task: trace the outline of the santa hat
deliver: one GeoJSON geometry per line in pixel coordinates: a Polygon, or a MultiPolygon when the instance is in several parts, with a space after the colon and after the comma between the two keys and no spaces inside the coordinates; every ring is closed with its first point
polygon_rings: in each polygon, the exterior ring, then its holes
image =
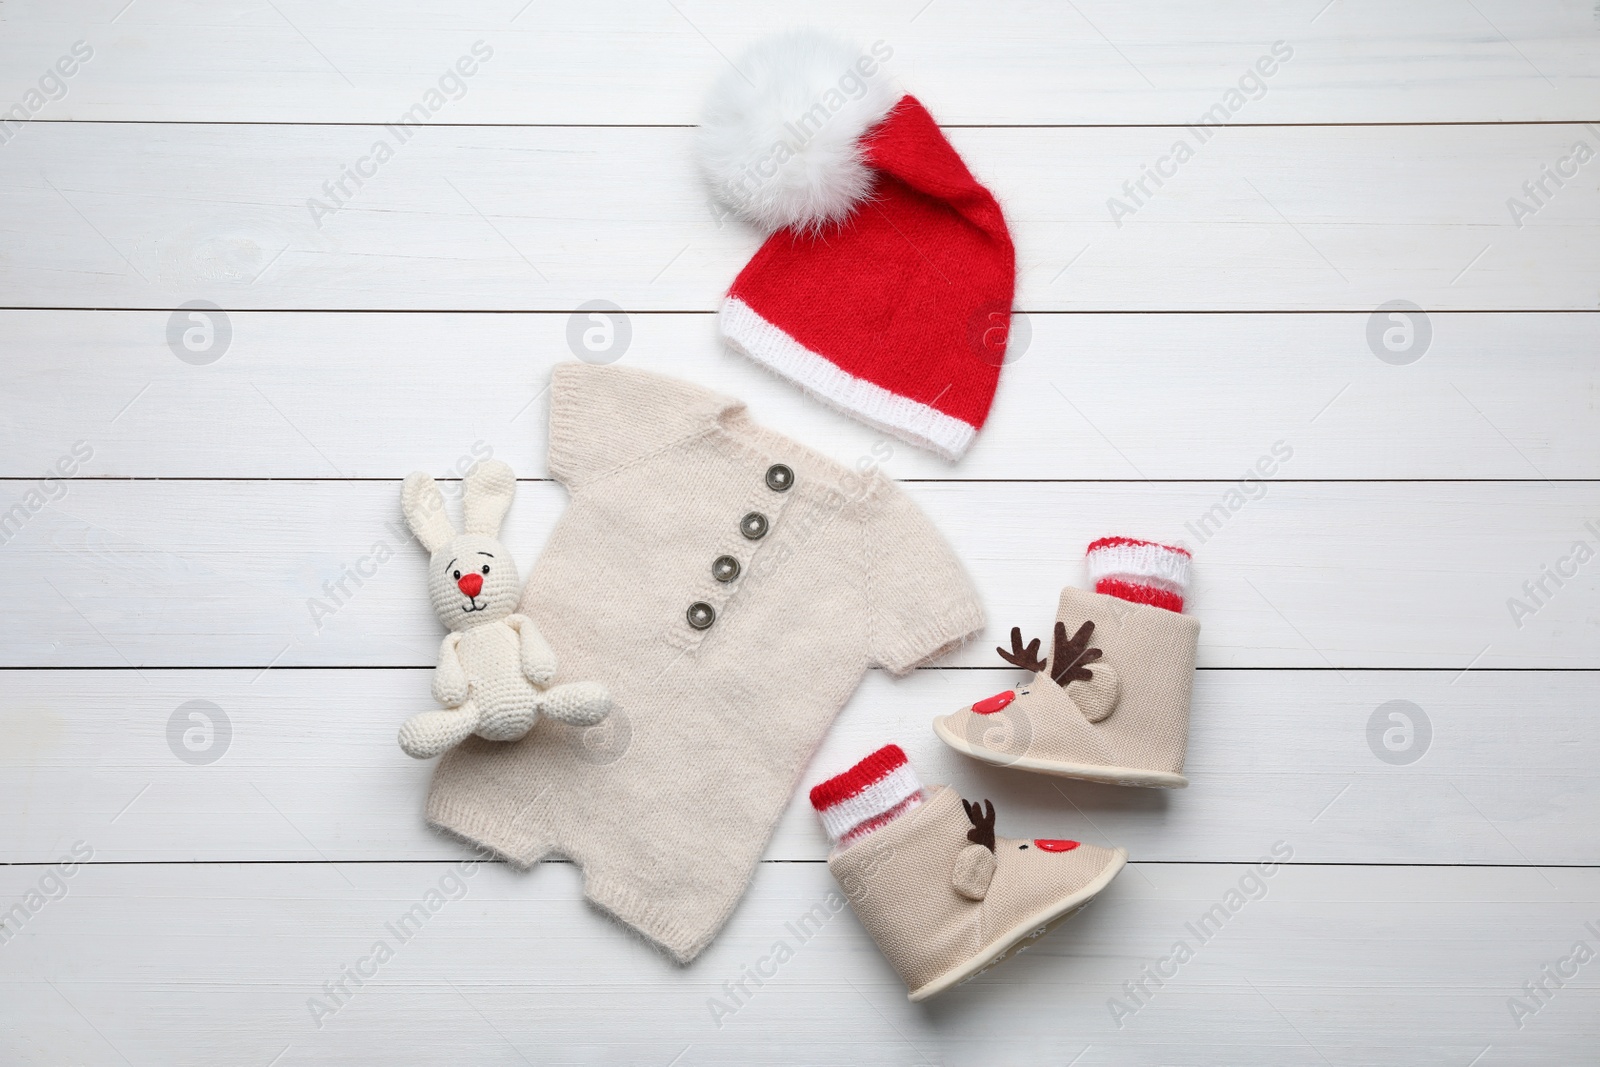
{"type": "Polygon", "coordinates": [[[811,31],[797,31],[756,45],[723,77],[712,95],[698,140],[699,161],[717,197],[743,218],[773,233],[735,280],[719,313],[719,331],[733,347],[855,418],[952,460],[961,457],[986,419],[1006,353],[1015,280],[1014,250],[1001,210],[990,192],[976,181],[921,103],[891,87],[880,61],[893,53],[881,43],[861,52],[811,31]]]}
{"type": "Polygon", "coordinates": [[[815,786],[810,792],[810,799],[830,839],[838,845],[848,844],[921,804],[924,798],[920,782],[901,748],[893,743],[874,752],[847,771],[815,786]]]}
{"type": "Polygon", "coordinates": [[[1181,613],[1189,582],[1191,554],[1183,548],[1124,537],[1109,537],[1090,543],[1086,556],[1089,574],[1097,592],[1136,603],[1152,605],[1181,613]]]}

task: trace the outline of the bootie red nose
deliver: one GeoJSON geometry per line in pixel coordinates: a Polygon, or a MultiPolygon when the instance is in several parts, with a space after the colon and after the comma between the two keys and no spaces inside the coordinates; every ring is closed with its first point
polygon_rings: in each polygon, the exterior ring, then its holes
{"type": "Polygon", "coordinates": [[[993,714],[1005,708],[1015,699],[1016,695],[1014,691],[1008,690],[977,702],[972,705],[972,712],[983,715],[993,714]]]}
{"type": "Polygon", "coordinates": [[[458,579],[458,587],[462,592],[470,597],[476,598],[482,589],[483,581],[482,575],[475,573],[470,573],[458,579]]]}
{"type": "Polygon", "coordinates": [[[1034,839],[1034,845],[1042,851],[1059,853],[1070,851],[1079,847],[1079,842],[1070,840],[1054,839],[1034,839]]]}

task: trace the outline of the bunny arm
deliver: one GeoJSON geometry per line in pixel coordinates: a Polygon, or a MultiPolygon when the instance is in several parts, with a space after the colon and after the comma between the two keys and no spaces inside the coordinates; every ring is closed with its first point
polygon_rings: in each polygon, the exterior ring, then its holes
{"type": "Polygon", "coordinates": [[[553,651],[531,619],[523,614],[512,614],[503,621],[519,634],[521,668],[526,677],[539,687],[547,686],[553,679],[557,671],[557,660],[553,651]]]}
{"type": "Polygon", "coordinates": [[[457,649],[463,635],[458,632],[453,632],[445,637],[441,645],[432,686],[433,696],[443,707],[452,708],[460,706],[467,698],[469,690],[468,682],[457,649]]]}

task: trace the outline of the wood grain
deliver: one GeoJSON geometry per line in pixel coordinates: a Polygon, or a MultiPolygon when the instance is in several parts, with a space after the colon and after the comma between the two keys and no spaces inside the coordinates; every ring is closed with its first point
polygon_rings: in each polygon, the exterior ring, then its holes
{"type": "MultiPolygon", "coordinates": [[[[1026,327],[1031,341],[1005,370],[991,420],[958,466],[895,442],[890,473],[911,479],[1240,479],[1281,441],[1293,454],[1272,476],[1284,479],[1595,479],[1600,473],[1593,428],[1597,394],[1592,355],[1600,346],[1600,314],[1429,314],[1427,346],[1409,366],[1384,363],[1369,346],[1370,313],[1302,315],[1032,315],[1026,327]]],[[[443,474],[479,440],[501,451],[524,477],[543,474],[549,368],[572,357],[568,314],[230,313],[230,341],[207,366],[182,362],[168,346],[169,312],[0,312],[0,360],[11,372],[0,401],[0,476],[35,479],[81,439],[96,452],[84,472],[94,477],[399,478],[419,467],[443,474]],[[73,382],[73,403],[60,403],[62,380],[73,382]]],[[[816,402],[719,343],[711,315],[633,315],[621,363],[700,382],[747,401],[756,418],[849,464],[872,454],[881,434],[816,402]]],[[[0,504],[19,494],[22,487],[0,485],[0,504]]]]}
{"type": "MultiPolygon", "coordinates": [[[[399,1062],[541,1063],[558,1061],[724,1064],[833,1062],[891,1064],[1087,1063],[1101,1065],[1464,1064],[1471,1061],[1564,1066],[1600,1035],[1600,1000],[1584,969],[1518,1031],[1506,1001],[1591,932],[1600,877],[1592,870],[1284,866],[1244,884],[1253,895],[1203,944],[1187,927],[1257,872],[1247,865],[1133,865],[1091,907],[1019,957],[931,1004],[915,1007],[846,907],[802,942],[788,927],[835,890],[823,864],[766,864],[722,936],[687,969],[668,961],[583,903],[576,869],[544,863],[527,875],[489,864],[464,877],[447,865],[93,865],[78,869],[64,898],[45,905],[1,951],[13,1059],[55,1063],[300,1064],[399,1062]],[[1107,1004],[1182,939],[1194,956],[1119,1028],[1107,1004]],[[711,997],[730,1005],[728,985],[772,954],[782,938],[794,955],[732,1012],[713,1015],[711,997]],[[393,953],[350,997],[336,999],[322,987],[372,956],[380,939],[393,953]],[[403,942],[386,928],[433,889],[440,892],[439,908],[403,942]],[[334,1010],[313,1019],[312,998],[334,1010]]],[[[0,899],[10,900],[39,884],[40,867],[0,869],[0,899]]],[[[1278,840],[1293,850],[1294,836],[1260,841],[1263,858],[1278,840]]]]}
{"type": "Polygon", "coordinates": [[[96,55],[39,117],[82,120],[277,122],[385,122],[412,105],[479,39],[494,53],[438,118],[459,123],[693,124],[710,82],[750,43],[786,25],[817,25],[862,45],[881,40],[895,51],[889,69],[945,122],[963,124],[1183,124],[1213,105],[1280,39],[1294,55],[1237,114],[1236,121],[1256,123],[1593,120],[1600,111],[1596,67],[1600,33],[1589,5],[1478,0],[1469,6],[1444,0],[1307,2],[1263,7],[1245,0],[1138,7],[1101,0],[1056,4],[977,5],[909,0],[867,4],[846,0],[698,0],[642,5],[620,0],[564,5],[488,0],[407,5],[403,15],[377,0],[318,5],[305,0],[220,4],[186,0],[142,0],[127,12],[93,0],[10,0],[0,51],[0,99],[16,99],[75,39],[90,42],[96,55]]]}
{"type": "MultiPolygon", "coordinates": [[[[1592,773],[1600,748],[1591,728],[1595,673],[1458,672],[1203,670],[1197,683],[1187,764],[1190,788],[1174,792],[1108,787],[988,767],[955,754],[933,736],[931,718],[1015,683],[1015,670],[920,671],[900,682],[875,671],[854,696],[799,781],[807,788],[890,740],[903,745],[924,781],[953,783],[965,796],[994,799],[1011,836],[1063,836],[1126,847],[1136,861],[1250,861],[1263,842],[1294,832],[1298,858],[1308,862],[1600,865],[1600,848],[1589,829],[1600,816],[1600,784],[1592,773]],[[1415,762],[1393,765],[1375,756],[1368,724],[1396,725],[1380,707],[1409,701],[1415,762]]],[[[394,735],[406,714],[430,707],[427,670],[0,671],[0,730],[10,741],[0,760],[0,817],[8,827],[8,860],[49,863],[86,827],[95,827],[97,857],[108,862],[443,860],[463,855],[463,847],[424,828],[420,813],[432,766],[401,754],[394,735]]],[[[802,789],[796,795],[764,857],[776,861],[821,860],[828,846],[802,789]]]]}
{"type": "MultiPolygon", "coordinates": [[[[367,154],[385,130],[359,126],[118,125],[65,123],[32,126],[0,152],[0,179],[9,194],[0,206],[0,284],[7,306],[170,308],[198,298],[231,308],[570,310],[602,298],[632,310],[711,310],[759,244],[759,235],[715,213],[691,161],[688,129],[546,128],[420,128],[332,215],[325,185],[367,154]]],[[[1017,306],[1024,310],[1355,310],[1366,312],[1395,299],[1433,309],[1595,309],[1600,268],[1600,201],[1589,178],[1567,182],[1530,217],[1515,217],[1506,203],[1582,140],[1595,152],[1600,135],[1586,125],[1237,128],[1198,137],[1170,129],[958,129],[950,138],[1006,209],[1019,255],[1017,306]],[[1124,190],[1184,137],[1196,154],[1148,197],[1124,190]],[[1113,219],[1111,198],[1141,207],[1113,219]]]]}
{"type": "MultiPolygon", "coordinates": [[[[1013,625],[1043,626],[1051,620],[1061,586],[1084,583],[1082,553],[1090,540],[1118,532],[1191,543],[1198,557],[1189,609],[1203,621],[1199,662],[1205,667],[1412,668],[1600,668],[1594,606],[1600,571],[1577,562],[1576,542],[1600,539],[1594,496],[1585,483],[1290,483],[1269,486],[1229,513],[1229,486],[1213,484],[921,483],[906,486],[963,560],[986,606],[990,625],[984,636],[950,658],[952,665],[995,665],[990,646],[1013,625]],[[1574,571],[1559,588],[1542,573],[1550,565],[1574,571]],[[1545,596],[1522,588],[1542,579],[1545,596]]],[[[403,529],[396,482],[73,481],[55,483],[65,494],[40,508],[3,547],[19,610],[5,613],[0,666],[433,666],[441,630],[423,595],[425,558],[403,529]]],[[[564,506],[566,492],[553,482],[523,483],[503,540],[517,559],[530,562],[564,506]]],[[[519,453],[495,443],[495,455],[516,461],[519,453]]]]}

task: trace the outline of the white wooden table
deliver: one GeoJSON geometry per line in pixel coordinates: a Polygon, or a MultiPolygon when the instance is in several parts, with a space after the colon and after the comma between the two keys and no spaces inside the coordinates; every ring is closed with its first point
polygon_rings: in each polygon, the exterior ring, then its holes
{"type": "Polygon", "coordinates": [[[23,121],[0,123],[0,874],[0,1062],[7,1064],[1304,1064],[1573,1065],[1600,1057],[1600,728],[1595,721],[1600,639],[1600,199],[1600,122],[1600,14],[1589,0],[1308,0],[1286,3],[643,0],[345,0],[9,0],[0,7],[0,109],[23,121]],[[924,776],[996,800],[1004,831],[1121,843],[1135,862],[1094,906],[1023,956],[928,1004],[914,1006],[847,910],[833,917],[749,998],[727,991],[831,886],[820,828],[797,796],[730,925],[695,964],[680,968],[586,905],[571,864],[455,871],[468,852],[422,825],[428,773],[394,745],[399,720],[424,707],[438,628],[423,594],[421,553],[398,533],[398,479],[416,467],[450,478],[488,449],[524,476],[507,538],[526,566],[565,503],[545,473],[545,384],[579,305],[609,299],[629,313],[628,364],[676,373],[747,399],[760,419],[850,462],[878,439],[717,346],[710,311],[760,238],[711,211],[687,153],[699,99],[728,58],[765,33],[797,23],[893,47],[892,71],[929,106],[1012,219],[1031,343],[1003,379],[990,426],[958,467],[895,445],[889,464],[966,558],[990,608],[990,632],[939,670],[867,679],[818,753],[806,785],[888,739],[902,743],[924,776]],[[1051,781],[965,762],[935,741],[931,716],[1010,684],[991,648],[1012,625],[1042,630],[1090,539],[1113,532],[1187,541],[1198,560],[1192,611],[1204,621],[1187,790],[1172,794],[1051,781]],[[335,205],[330,189],[418,102],[432,114],[335,205]],[[1136,203],[1125,190],[1181,142],[1194,154],[1136,203]],[[438,910],[403,943],[385,926],[433,891],[438,910]],[[1219,903],[1230,918],[1202,945],[1186,926],[1219,903]],[[1183,938],[1195,953],[1157,986],[1147,977],[1183,938]],[[1292,54],[1258,82],[1247,77],[1277,41],[1292,54]],[[1290,454],[1267,480],[1240,481],[1276,447],[1290,454]],[[1188,125],[1221,103],[1230,125],[1202,136],[1188,125]],[[476,72],[427,95],[477,45],[476,72]],[[1267,880],[1251,873],[1276,847],[1293,859],[1267,880]]]}

